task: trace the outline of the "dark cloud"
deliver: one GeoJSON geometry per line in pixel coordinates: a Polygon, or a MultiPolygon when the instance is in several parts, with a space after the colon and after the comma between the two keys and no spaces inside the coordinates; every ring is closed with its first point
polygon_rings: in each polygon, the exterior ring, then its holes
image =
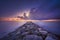
{"type": "Polygon", "coordinates": [[[16,14],[16,13],[20,11],[20,12],[27,9],[28,7],[29,9],[29,5],[31,8],[32,5],[30,4],[35,4],[33,2],[24,0],[0,0],[0,17],[7,17],[5,16],[9,17],[7,16],[12,16],[16,14]]]}
{"type": "Polygon", "coordinates": [[[60,4],[58,0],[53,1],[55,0],[48,0],[50,1],[45,1],[41,3],[39,7],[35,8],[32,8],[30,12],[31,16],[30,14],[32,20],[33,19],[54,19],[52,18],[56,19],[60,18],[59,13],[60,15],[60,5],[58,4],[60,4]]]}
{"type": "Polygon", "coordinates": [[[0,0],[0,17],[7,17],[12,16],[18,14],[20,14],[16,12],[21,12],[26,10],[29,9],[30,10],[32,8],[36,8],[35,11],[35,13],[33,13],[32,17],[35,15],[39,15],[35,18],[39,19],[37,17],[41,18],[49,16],[54,17],[54,16],[57,17],[60,11],[60,4],[59,0],[0,0]]]}

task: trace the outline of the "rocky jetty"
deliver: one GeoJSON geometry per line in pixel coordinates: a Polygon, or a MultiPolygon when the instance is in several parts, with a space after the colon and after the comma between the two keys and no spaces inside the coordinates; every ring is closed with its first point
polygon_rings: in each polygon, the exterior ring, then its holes
{"type": "Polygon", "coordinates": [[[57,36],[53,34],[48,32],[49,31],[44,30],[43,28],[36,24],[32,22],[28,22],[23,25],[19,27],[19,28],[12,32],[0,39],[1,40],[59,40],[57,36]]]}

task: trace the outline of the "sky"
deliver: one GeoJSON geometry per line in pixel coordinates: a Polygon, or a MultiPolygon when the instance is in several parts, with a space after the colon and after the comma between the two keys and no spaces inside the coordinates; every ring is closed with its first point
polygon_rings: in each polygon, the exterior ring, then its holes
{"type": "MultiPolygon", "coordinates": [[[[25,11],[27,12],[28,10],[30,14],[30,19],[37,19],[40,20],[40,19],[59,19],[60,18],[60,1],[59,0],[0,0],[0,17],[16,17],[21,14],[24,13],[25,11]]],[[[6,33],[10,32],[15,29],[17,28],[20,27],[21,24],[20,22],[2,22],[0,21],[0,37],[4,36],[6,33]]],[[[59,26],[60,23],[58,22],[57,23],[53,23],[51,24],[51,23],[45,23],[44,22],[42,23],[42,22],[36,24],[38,24],[44,25],[43,27],[45,27],[46,26],[46,29],[50,29],[51,30],[51,27],[53,27],[52,29],[55,33],[58,33],[58,31],[60,27],[59,26]],[[45,25],[45,24],[47,24],[45,25]],[[52,26],[50,27],[50,26],[52,26]],[[58,28],[56,29],[56,28],[58,28]],[[47,26],[46,25],[47,25],[47,26]],[[54,26],[54,27],[53,26],[54,26]],[[56,31],[56,32],[55,31],[56,31]]],[[[23,24],[23,23],[22,23],[23,24]]]]}
{"type": "Polygon", "coordinates": [[[3,0],[5,1],[1,0],[0,1],[0,7],[1,13],[0,11],[0,16],[12,16],[17,14],[20,12],[27,10],[28,10],[33,7],[35,6],[39,6],[36,4],[39,4],[35,1],[29,0],[3,0]],[[18,12],[18,13],[17,13],[17,12],[18,12]]]}
{"type": "Polygon", "coordinates": [[[19,15],[20,14],[25,12],[26,10],[26,12],[29,11],[31,11],[29,12],[30,14],[30,18],[33,19],[40,19],[44,18],[42,19],[47,18],[59,18],[60,16],[59,17],[60,11],[60,1],[58,0],[0,0],[0,17],[14,17],[19,15]],[[33,9],[35,10],[35,12],[33,11],[31,13],[32,8],[33,9]]]}

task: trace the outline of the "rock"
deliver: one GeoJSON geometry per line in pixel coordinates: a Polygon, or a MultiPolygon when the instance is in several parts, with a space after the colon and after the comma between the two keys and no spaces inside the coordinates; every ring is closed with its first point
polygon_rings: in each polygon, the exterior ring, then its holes
{"type": "Polygon", "coordinates": [[[27,36],[22,39],[25,40],[43,40],[42,37],[41,37],[34,35],[27,35],[27,36]]]}

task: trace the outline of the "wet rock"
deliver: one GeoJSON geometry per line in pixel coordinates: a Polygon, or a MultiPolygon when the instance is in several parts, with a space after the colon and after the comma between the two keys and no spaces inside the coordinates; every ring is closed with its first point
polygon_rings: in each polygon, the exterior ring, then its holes
{"type": "Polygon", "coordinates": [[[23,40],[43,40],[42,37],[41,37],[34,35],[27,35],[26,38],[25,36],[23,40]]]}

